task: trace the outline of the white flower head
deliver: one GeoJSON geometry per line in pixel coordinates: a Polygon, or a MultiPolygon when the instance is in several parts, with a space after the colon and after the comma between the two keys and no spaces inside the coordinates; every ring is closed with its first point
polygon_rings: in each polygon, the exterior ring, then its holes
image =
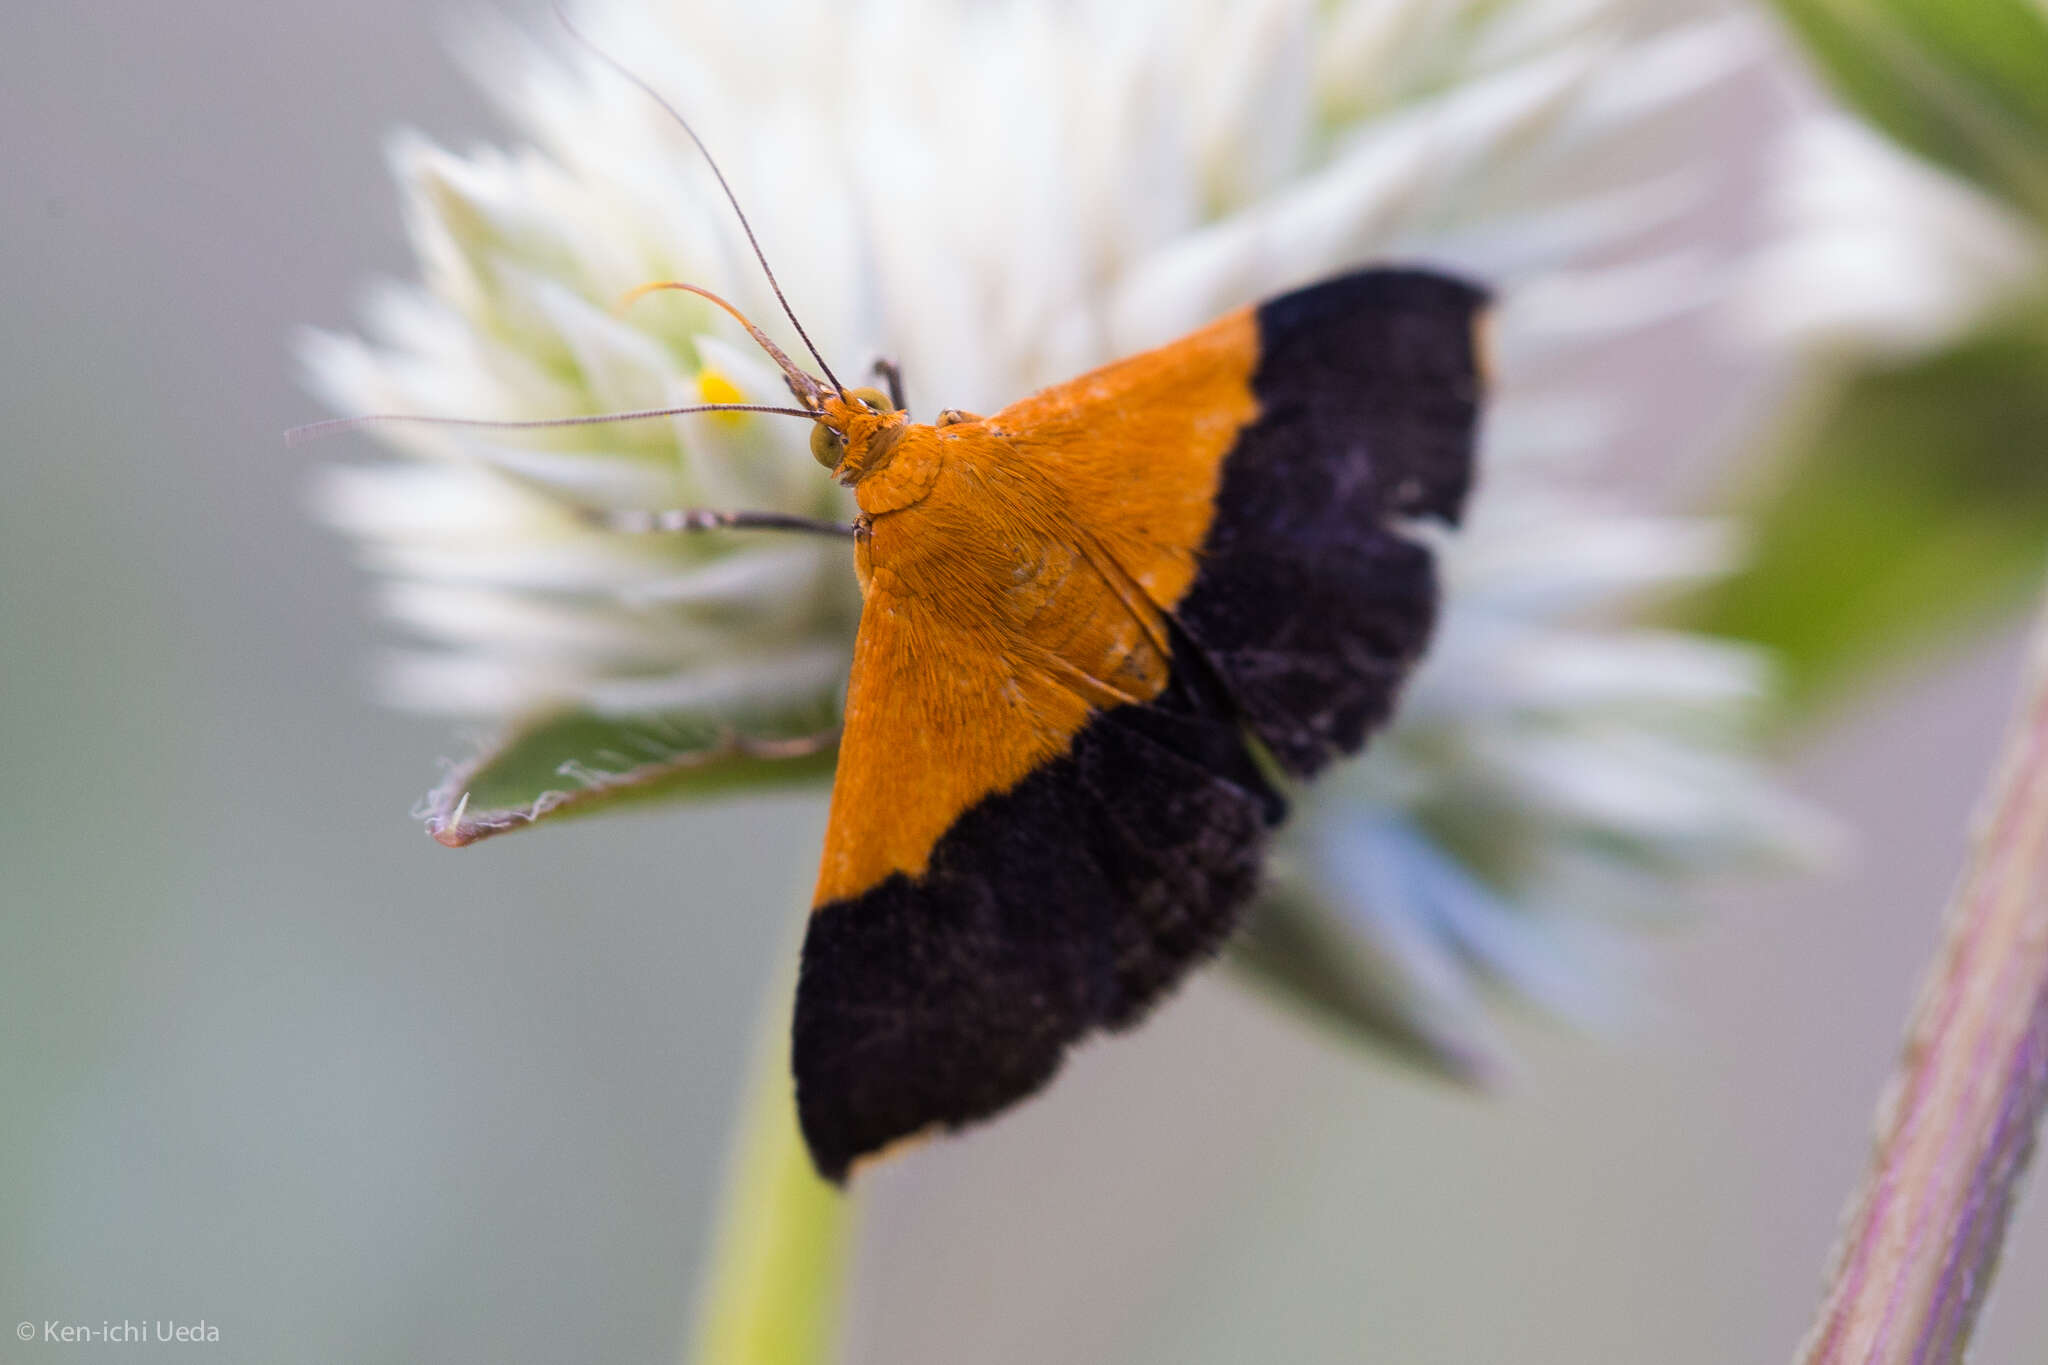
{"type": "MultiPolygon", "coordinates": [[[[1641,591],[1719,572],[1728,548],[1719,529],[1615,508],[1586,491],[1621,402],[1586,359],[1618,338],[1717,301],[1722,276],[1690,221],[1720,174],[1696,121],[1760,48],[1749,23],[1646,0],[763,0],[746,6],[589,0],[577,21],[686,112],[720,157],[811,336],[849,384],[880,356],[902,365],[913,411],[990,410],[1115,356],[1166,341],[1226,310],[1375,259],[1417,260],[1483,279],[1499,293],[1496,390],[1469,524],[1443,542],[1447,602],[1435,650],[1369,755],[1303,793],[1272,878],[1270,928],[1339,935],[1375,981],[1339,1011],[1465,1068],[1486,1050],[1473,982],[1487,979],[1555,1004],[1577,999],[1573,910],[1662,908],[1671,881],[1743,856],[1797,853],[1815,828],[1743,753],[1744,719],[1765,685],[1757,659],[1732,646],[1625,624],[1641,591]]],[[[457,773],[429,814],[450,843],[526,822],[563,802],[741,757],[761,776],[829,731],[859,606],[845,546],[771,534],[633,536],[594,525],[579,509],[745,508],[831,518],[847,508],[809,456],[807,424],[773,416],[703,416],[553,430],[538,440],[416,425],[378,429],[394,460],[328,473],[322,507],[362,541],[390,613],[421,640],[385,672],[399,703],[514,722],[515,781],[496,752],[457,773]]],[[[565,39],[498,30],[471,54],[528,145],[458,156],[408,135],[392,150],[423,275],[373,302],[366,340],[321,334],[306,349],[313,380],[340,412],[433,412],[508,420],[781,396],[779,376],[731,320],[700,300],[664,293],[619,314],[612,301],[644,281],[679,278],[717,288],[800,356],[735,221],[689,141],[660,108],[565,39]]],[[[1256,935],[1250,959],[1292,974],[1282,934],[1256,935]]]]}
{"type": "Polygon", "coordinates": [[[1902,361],[1958,340],[1982,319],[2048,274],[2048,243],[2033,226],[1981,189],[1912,154],[1848,114],[1830,110],[1801,119],[1782,139],[1772,182],[1780,231],[1746,268],[1729,316],[1736,326],[1763,343],[1851,358],[1902,361]]]}

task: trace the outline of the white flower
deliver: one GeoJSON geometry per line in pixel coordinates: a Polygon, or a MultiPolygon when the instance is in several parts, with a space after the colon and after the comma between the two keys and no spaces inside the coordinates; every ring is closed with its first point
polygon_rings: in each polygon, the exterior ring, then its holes
{"type": "Polygon", "coordinates": [[[1490,985],[1587,1024],[1615,1023],[1627,1010],[1618,982],[1629,959],[1617,926],[1672,917],[1681,900],[1672,883],[1786,863],[1824,860],[1837,842],[1831,824],[1775,788],[1767,768],[1744,751],[1753,717],[1769,686],[1763,662],[1754,651],[1722,641],[1619,623],[1601,607],[1641,598],[1713,576],[1732,564],[1730,535],[1711,523],[1633,514],[1557,486],[1536,471],[1495,470],[1464,531],[1445,545],[1448,612],[1393,725],[1364,760],[1333,773],[1329,789],[1287,828],[1270,888],[1283,915],[1321,906],[1341,917],[1346,938],[1318,934],[1294,950],[1345,955],[1351,975],[1372,982],[1377,1030],[1463,1075],[1492,1071],[1500,1056],[1480,989],[1490,985]],[[1517,474],[1535,474],[1528,488],[1505,487],[1517,474]]]}
{"type": "MultiPolygon", "coordinates": [[[[1339,1010],[1462,1067],[1486,1052],[1475,979],[1570,1005],[1583,980],[1570,948],[1587,907],[1662,911],[1672,882],[1732,861],[1808,850],[1815,827],[1743,752],[1745,718],[1765,688],[1759,661],[1737,648],[1625,624],[1640,591],[1718,573],[1728,553],[1719,529],[1618,508],[1590,495],[1584,461],[1601,453],[1623,398],[1587,359],[1619,338],[1720,300],[1723,279],[1692,211],[1722,187],[1699,112],[1760,50],[1751,23],[1646,0],[1154,0],[592,3],[579,22],[686,112],[721,158],[807,328],[848,383],[877,356],[902,363],[914,412],[991,409],[1113,356],[1167,340],[1227,309],[1376,258],[1424,261],[1471,274],[1499,290],[1498,382],[1470,524],[1444,544],[1449,600],[1436,649],[1372,754],[1309,791],[1275,868],[1272,925],[1340,932],[1373,984],[1339,1010]]],[[[574,508],[728,507],[843,516],[842,497],[810,460],[806,424],[776,417],[699,416],[554,431],[532,440],[410,425],[378,429],[396,461],[330,472],[321,497],[328,516],[361,538],[391,614],[424,642],[386,670],[390,694],[410,706],[512,719],[568,708],[584,718],[520,732],[521,764],[559,742],[564,773],[479,816],[493,755],[456,773],[431,815],[450,842],[519,824],[576,795],[682,772],[706,743],[728,755],[765,716],[828,712],[842,683],[858,604],[844,546],[777,535],[634,537],[592,527],[574,508]]],[[[698,300],[665,293],[617,316],[611,301],[646,280],[684,278],[722,291],[796,352],[736,223],[685,136],[650,100],[561,37],[493,32],[472,59],[530,146],[457,156],[408,135],[393,147],[423,278],[376,298],[366,341],[322,334],[306,348],[313,380],[336,409],[533,418],[780,394],[776,374],[728,319],[698,300]]],[[[1249,955],[1287,978],[1283,951],[1249,955]]]]}
{"type": "Polygon", "coordinates": [[[1905,150],[1846,113],[1827,111],[1799,121],[1781,142],[1773,184],[1778,233],[1746,268],[1730,318],[1759,342],[1853,358],[1901,361],[1957,340],[1981,319],[2048,272],[2048,244],[2034,227],[1981,190],[1905,150]]]}

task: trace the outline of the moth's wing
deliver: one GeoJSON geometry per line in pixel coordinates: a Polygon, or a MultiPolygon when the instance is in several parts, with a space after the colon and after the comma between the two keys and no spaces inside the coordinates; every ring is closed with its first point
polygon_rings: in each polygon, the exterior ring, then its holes
{"type": "MultiPolygon", "coordinates": [[[[1419,272],[1369,271],[1299,291],[1036,396],[992,417],[975,476],[980,497],[1047,515],[1026,534],[1021,513],[1000,529],[1018,537],[1012,560],[935,577],[932,592],[896,593],[879,567],[862,616],[819,894],[804,949],[793,1046],[800,1118],[818,1168],[836,1180],[857,1159],[904,1137],[990,1115],[1041,1087],[1071,1042],[1095,1027],[1125,1024],[1226,937],[1254,886],[1266,830],[1282,810],[1245,745],[1248,727],[1290,771],[1305,775],[1364,742],[1428,635],[1437,599],[1430,553],[1403,530],[1411,517],[1455,519],[1468,486],[1479,385],[1474,330],[1484,297],[1469,285],[1419,272]],[[1058,577],[1072,601],[1021,628],[999,629],[1009,567],[1071,552],[1058,577]]],[[[949,508],[938,494],[917,507],[918,543],[941,548],[985,537],[971,497],[949,508]]]]}
{"type": "MultiPolygon", "coordinates": [[[[1165,581],[1153,596],[1204,654],[1253,729],[1287,771],[1306,777],[1340,754],[1355,752],[1383,718],[1434,625],[1437,590],[1431,552],[1409,532],[1418,518],[1456,522],[1470,485],[1483,377],[1479,333],[1488,296],[1471,284],[1423,270],[1361,271],[1276,298],[1249,312],[1234,354],[1188,353],[1197,390],[1219,391],[1207,373],[1232,364],[1249,394],[1249,415],[1217,458],[1209,480],[1181,477],[1177,486],[1204,494],[1204,520],[1187,582],[1165,581]]],[[[1058,404],[1062,429],[1099,432],[1107,439],[1066,443],[1044,457],[1061,463],[1072,487],[1104,493],[1086,519],[1113,528],[1131,495],[1095,467],[1126,458],[1118,432],[1148,421],[1147,404],[1132,405],[1114,388],[1064,386],[1020,406],[1058,404]]],[[[1126,544],[1118,553],[1141,562],[1179,547],[1126,544]]]]}
{"type": "MultiPolygon", "coordinates": [[[[1074,693],[1071,679],[1044,659],[959,617],[871,591],[861,626],[821,892],[804,941],[792,1054],[801,1124],[819,1171],[838,1181],[853,1162],[904,1138],[985,1118],[1041,1088],[1069,1045],[1094,1028],[1124,1025],[1226,938],[1255,881],[1267,829],[1283,811],[1250,759],[1229,706],[1201,671],[1176,668],[1149,698],[1100,706],[1074,693]],[[922,824],[931,801],[948,811],[920,866],[880,871],[862,849],[922,824]],[[996,775],[963,791],[958,778],[971,770],[996,775]]],[[[1110,586],[1078,571],[1113,614],[1110,586]]]]}

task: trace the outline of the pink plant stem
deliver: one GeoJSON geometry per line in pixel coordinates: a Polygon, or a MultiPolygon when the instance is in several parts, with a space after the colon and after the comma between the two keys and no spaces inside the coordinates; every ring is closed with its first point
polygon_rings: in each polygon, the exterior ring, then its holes
{"type": "Polygon", "coordinates": [[[1898,1067],[1880,1104],[1872,1166],[1851,1205],[1818,1319],[1799,1355],[1802,1365],[1936,1365],[1960,1361],[1994,1273],[2009,1216],[2048,1100],[2048,615],[2035,634],[2021,705],[2008,733],[1961,881],[1947,910],[1945,938],[1922,989],[1898,1067]]]}

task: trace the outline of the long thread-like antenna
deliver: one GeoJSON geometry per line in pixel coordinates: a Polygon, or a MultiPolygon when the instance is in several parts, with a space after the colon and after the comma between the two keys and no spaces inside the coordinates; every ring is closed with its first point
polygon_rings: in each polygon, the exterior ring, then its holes
{"type": "Polygon", "coordinates": [[[735,214],[782,310],[829,382],[843,399],[846,392],[794,313],[736,196],[718,164],[699,135],[678,110],[648,82],[591,40],[571,21],[559,0],[551,0],[551,6],[557,19],[573,38],[618,74],[636,86],[667,113],[689,137],[708,165],[735,214]]]}
{"type": "Polygon", "coordinates": [[[663,291],[677,291],[692,294],[709,301],[735,319],[778,366],[796,397],[808,407],[816,407],[825,393],[825,386],[795,365],[783,351],[729,301],[703,287],[680,281],[653,281],[628,291],[615,307],[621,314],[648,294],[663,291]]]}
{"type": "Polygon", "coordinates": [[[297,446],[309,441],[371,425],[398,423],[449,427],[518,430],[581,426],[671,417],[700,413],[763,413],[792,416],[815,421],[816,414],[806,410],[754,404],[703,404],[666,408],[648,409],[543,419],[517,420],[480,419],[401,413],[380,413],[330,419],[290,428],[284,435],[288,446],[297,446]]]}

